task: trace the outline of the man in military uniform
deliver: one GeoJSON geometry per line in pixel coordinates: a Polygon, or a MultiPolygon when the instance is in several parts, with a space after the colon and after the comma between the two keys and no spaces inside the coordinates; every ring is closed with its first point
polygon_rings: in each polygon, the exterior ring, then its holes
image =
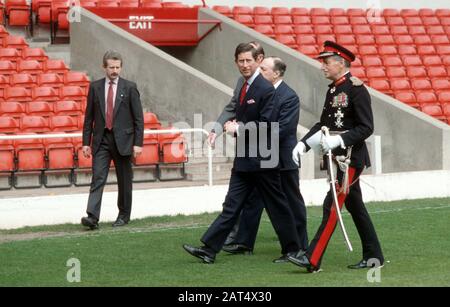
{"type": "MultiPolygon", "coordinates": [[[[297,163],[300,157],[312,147],[321,147],[324,154],[331,149],[334,157],[343,156],[349,168],[345,171],[337,167],[337,190],[340,209],[344,203],[352,217],[362,242],[363,258],[358,264],[347,266],[352,269],[357,269],[383,265],[384,259],[379,241],[372,222],[364,204],[358,179],[364,168],[370,166],[369,156],[365,141],[373,132],[374,127],[370,96],[362,81],[350,75],[350,64],[355,58],[354,54],[340,45],[327,40],[324,44],[324,51],[320,53],[319,58],[323,60],[322,69],[326,78],[334,81],[330,84],[320,119],[297,145],[293,151],[293,158],[297,163]],[[320,130],[325,125],[330,131],[330,136],[324,136],[320,130]]],[[[327,194],[323,204],[323,220],[306,253],[299,253],[294,256],[289,256],[288,260],[296,265],[307,268],[308,272],[316,272],[320,270],[321,261],[337,223],[337,216],[335,206],[333,206],[333,197],[331,189],[327,194]]]]}

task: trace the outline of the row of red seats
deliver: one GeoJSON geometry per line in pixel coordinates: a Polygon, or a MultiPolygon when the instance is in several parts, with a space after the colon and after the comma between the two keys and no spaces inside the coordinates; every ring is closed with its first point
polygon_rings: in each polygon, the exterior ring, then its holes
{"type": "Polygon", "coordinates": [[[394,67],[354,67],[353,74],[354,74],[361,78],[365,78],[369,79],[376,78],[401,78],[405,77],[412,78],[424,78],[428,77],[429,79],[450,77],[450,67],[447,68],[447,70],[442,66],[432,66],[428,67],[420,66],[410,66],[404,67],[400,66],[398,67],[392,66],[394,67]]]}
{"type": "Polygon", "coordinates": [[[288,24],[299,25],[303,24],[312,25],[323,25],[342,26],[351,25],[353,26],[366,25],[403,26],[437,26],[439,25],[446,26],[450,25],[450,17],[409,17],[404,19],[401,17],[381,17],[373,21],[366,17],[358,16],[351,17],[343,16],[315,16],[311,17],[309,16],[259,15],[251,15],[245,14],[243,15],[234,15],[233,18],[240,21],[246,21],[250,23],[254,23],[256,25],[260,24],[279,25],[288,24]]]}
{"type": "Polygon", "coordinates": [[[406,78],[392,78],[388,79],[384,78],[373,78],[369,80],[369,85],[383,92],[397,91],[402,90],[407,90],[424,91],[433,90],[438,93],[450,91],[450,82],[448,78],[434,79],[430,80],[426,78],[416,78],[412,79],[406,78]]]}
{"type": "MultiPolygon", "coordinates": [[[[0,172],[19,172],[45,170],[71,169],[80,168],[92,168],[92,157],[86,159],[82,153],[82,143],[81,138],[61,137],[59,138],[37,139],[7,140],[0,140],[0,172]]],[[[161,134],[150,138],[146,138],[143,154],[133,161],[135,165],[154,165],[162,163],[182,163],[186,162],[185,141],[182,135],[175,133],[173,134],[161,134]]]]}
{"type": "MultiPolygon", "coordinates": [[[[41,101],[34,101],[26,103],[14,102],[4,102],[0,103],[0,117],[12,117],[16,119],[20,119],[22,117],[30,115],[33,116],[38,116],[49,117],[59,115],[77,116],[81,116],[85,111],[85,106],[78,102],[74,101],[67,100],[65,101],[57,101],[53,102],[41,101]]],[[[82,125],[79,125],[79,128],[82,128],[82,125]]]]}
{"type": "MultiPolygon", "coordinates": [[[[212,9],[226,16],[231,17],[237,15],[255,15],[290,16],[359,16],[366,17],[373,14],[373,10],[369,9],[363,9],[351,8],[347,9],[337,8],[332,8],[328,9],[324,8],[313,8],[309,9],[307,8],[295,7],[290,9],[286,7],[271,7],[271,8],[260,6],[253,7],[243,6],[235,6],[231,8],[225,5],[214,5],[212,9]]],[[[387,8],[389,9],[378,10],[377,15],[384,17],[435,17],[433,16],[442,17],[446,17],[450,16],[450,9],[421,9],[417,10],[413,9],[402,9],[400,10],[387,8]]]]}
{"type": "Polygon", "coordinates": [[[7,116],[0,116],[0,133],[35,133],[60,132],[72,132],[80,130],[80,124],[82,124],[82,120],[81,118],[64,115],[52,116],[47,118],[43,116],[30,116],[26,115],[19,118],[19,119],[7,116]]]}
{"type": "Polygon", "coordinates": [[[72,100],[82,103],[86,102],[86,95],[85,91],[79,86],[64,86],[59,88],[59,90],[48,86],[42,87],[35,87],[30,90],[24,87],[6,87],[3,91],[3,95],[0,95],[0,104],[2,101],[25,102],[40,100],[47,101],[72,100]]]}
{"type": "Polygon", "coordinates": [[[17,73],[9,75],[0,75],[0,96],[2,96],[2,88],[4,92],[5,87],[24,87],[28,89],[36,87],[51,87],[58,89],[64,86],[80,86],[83,90],[86,95],[89,87],[89,80],[86,74],[78,72],[74,72],[68,71],[62,76],[56,73],[43,73],[35,75],[27,73],[17,73]]]}
{"type": "Polygon", "coordinates": [[[9,75],[19,73],[29,73],[35,75],[43,73],[57,73],[63,75],[69,71],[69,68],[65,64],[63,60],[59,60],[49,59],[44,62],[40,62],[35,60],[22,60],[15,62],[8,60],[0,60],[0,74],[9,75]]]}

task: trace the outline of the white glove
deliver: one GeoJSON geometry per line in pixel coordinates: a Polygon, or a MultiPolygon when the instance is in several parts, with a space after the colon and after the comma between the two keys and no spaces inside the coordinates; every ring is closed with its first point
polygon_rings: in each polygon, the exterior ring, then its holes
{"type": "Polygon", "coordinates": [[[306,154],[306,147],[304,143],[303,142],[299,142],[295,147],[293,150],[292,154],[292,158],[293,160],[296,164],[298,166],[300,165],[299,162],[301,154],[302,156],[305,152],[306,154]]]}
{"type": "Polygon", "coordinates": [[[318,130],[316,133],[306,140],[307,145],[313,150],[318,153],[321,148],[321,142],[323,135],[322,131],[318,130]]]}
{"type": "Polygon", "coordinates": [[[323,152],[327,152],[330,150],[332,150],[340,146],[343,148],[345,148],[345,146],[341,136],[337,135],[332,136],[324,137],[321,144],[323,152]]]}

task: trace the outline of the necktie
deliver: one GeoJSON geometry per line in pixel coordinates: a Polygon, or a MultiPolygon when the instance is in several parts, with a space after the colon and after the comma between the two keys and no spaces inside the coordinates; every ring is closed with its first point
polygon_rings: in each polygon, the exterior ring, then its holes
{"type": "Polygon", "coordinates": [[[242,105],[247,91],[248,85],[248,84],[249,83],[245,82],[241,90],[240,97],[240,105],[242,105]]]}
{"type": "Polygon", "coordinates": [[[113,110],[114,112],[113,99],[114,94],[113,91],[113,84],[114,84],[111,80],[109,83],[110,85],[108,90],[107,101],[106,121],[106,128],[110,130],[112,130],[113,124],[113,110]]]}

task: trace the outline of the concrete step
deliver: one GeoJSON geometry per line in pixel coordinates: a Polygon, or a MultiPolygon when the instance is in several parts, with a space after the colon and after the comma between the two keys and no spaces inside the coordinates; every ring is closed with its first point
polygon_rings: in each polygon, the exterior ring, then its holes
{"type": "MultiPolygon", "coordinates": [[[[196,164],[192,165],[186,164],[185,167],[185,172],[188,174],[208,174],[208,165],[206,164],[196,164]]],[[[230,172],[234,164],[230,163],[219,163],[217,164],[213,164],[213,173],[215,173],[230,172]]]]}
{"type": "MultiPolygon", "coordinates": [[[[228,184],[229,179],[231,175],[231,171],[227,172],[225,172],[213,173],[213,181],[214,185],[219,185],[221,181],[222,184],[228,184]]],[[[186,174],[186,180],[196,182],[207,182],[208,180],[208,175],[207,173],[205,174],[186,174]]]]}
{"type": "MultiPolygon", "coordinates": [[[[206,167],[208,162],[208,157],[207,156],[203,156],[201,157],[189,157],[189,163],[185,164],[187,165],[206,164],[206,167]]],[[[231,163],[233,162],[233,158],[223,157],[214,157],[213,155],[213,166],[214,164],[223,163],[231,163]]]]}

